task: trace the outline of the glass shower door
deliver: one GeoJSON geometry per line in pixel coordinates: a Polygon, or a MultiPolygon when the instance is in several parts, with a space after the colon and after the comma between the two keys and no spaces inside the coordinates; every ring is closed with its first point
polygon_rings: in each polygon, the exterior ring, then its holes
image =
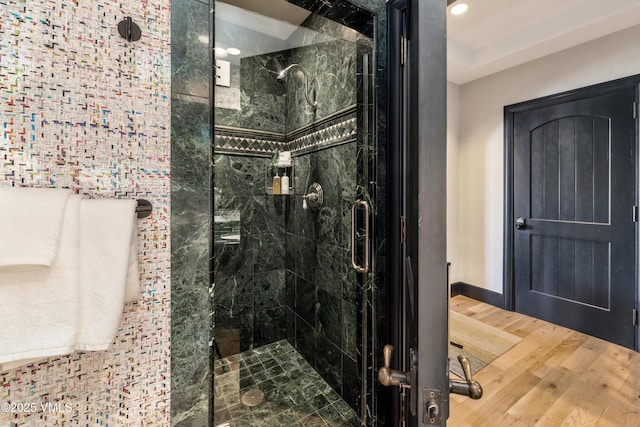
{"type": "Polygon", "coordinates": [[[341,14],[341,8],[359,9],[346,2],[335,2],[330,8],[321,2],[305,2],[307,9],[285,1],[273,10],[252,10],[239,1],[215,2],[215,39],[213,43],[216,74],[214,124],[213,234],[214,262],[214,425],[373,425],[375,421],[374,377],[375,333],[375,260],[371,255],[375,204],[369,187],[375,187],[374,164],[372,41],[373,17],[362,10],[347,27],[330,19],[341,14]]]}

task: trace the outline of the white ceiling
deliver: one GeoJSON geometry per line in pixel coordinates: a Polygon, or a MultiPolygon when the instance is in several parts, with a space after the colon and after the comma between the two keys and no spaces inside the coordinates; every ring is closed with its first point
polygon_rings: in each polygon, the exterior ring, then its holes
{"type": "Polygon", "coordinates": [[[222,0],[224,2],[244,9],[298,26],[312,13],[285,0],[271,0],[267,1],[261,0],[222,0]]]}
{"type": "Polygon", "coordinates": [[[219,56],[225,60],[238,65],[242,58],[274,52],[279,52],[312,44],[331,41],[335,39],[329,35],[320,34],[312,30],[299,26],[311,13],[284,0],[270,0],[266,2],[262,0],[227,0],[216,2],[215,27],[215,47],[226,49],[232,47],[239,49],[241,53],[237,55],[219,56]]]}
{"type": "Polygon", "coordinates": [[[448,8],[447,30],[448,46],[448,80],[460,84],[596,39],[632,26],[640,24],[640,0],[458,0],[448,8]],[[452,5],[465,2],[469,5],[468,12],[455,16],[450,13],[452,5]]]}

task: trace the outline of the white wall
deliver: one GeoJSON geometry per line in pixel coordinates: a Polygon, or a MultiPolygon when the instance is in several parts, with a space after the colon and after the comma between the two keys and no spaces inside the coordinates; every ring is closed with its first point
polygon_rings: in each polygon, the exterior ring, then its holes
{"type": "Polygon", "coordinates": [[[458,231],[458,223],[456,214],[458,211],[458,135],[459,126],[460,98],[459,85],[448,82],[447,89],[447,214],[447,260],[452,263],[450,282],[453,283],[458,281],[457,277],[458,231]]]}
{"type": "Polygon", "coordinates": [[[503,106],[640,73],[640,25],[614,34],[460,86],[458,100],[456,91],[449,90],[451,105],[459,104],[459,128],[452,138],[456,142],[452,155],[457,155],[457,196],[449,193],[450,198],[456,197],[457,208],[449,211],[450,233],[448,243],[453,252],[450,258],[454,263],[454,281],[461,281],[497,292],[502,293],[503,239],[503,106]]]}

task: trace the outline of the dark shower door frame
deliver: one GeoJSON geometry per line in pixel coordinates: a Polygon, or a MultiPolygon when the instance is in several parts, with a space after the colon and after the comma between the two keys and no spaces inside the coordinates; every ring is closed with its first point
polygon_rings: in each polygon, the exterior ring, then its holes
{"type": "Polygon", "coordinates": [[[449,411],[448,342],[448,274],[446,253],[446,3],[415,0],[393,0],[388,3],[389,33],[389,143],[388,150],[389,262],[388,287],[390,295],[390,334],[388,342],[398,350],[391,361],[391,367],[410,374],[412,366],[416,368],[410,388],[389,387],[386,391],[389,400],[388,425],[416,426],[421,425],[446,425],[449,411]],[[437,417],[429,418],[427,408],[432,401],[438,405],[437,417]]]}

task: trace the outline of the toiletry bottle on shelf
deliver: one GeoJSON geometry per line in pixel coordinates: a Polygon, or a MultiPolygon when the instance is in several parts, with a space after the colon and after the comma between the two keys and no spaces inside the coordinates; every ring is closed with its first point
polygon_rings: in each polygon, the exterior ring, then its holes
{"type": "Polygon", "coordinates": [[[281,194],[281,179],[278,174],[278,172],[275,173],[277,174],[273,177],[272,186],[272,194],[277,195],[281,194]]]}
{"type": "Polygon", "coordinates": [[[285,170],[283,175],[281,178],[281,194],[286,195],[290,194],[289,193],[289,178],[286,173],[286,170],[285,170]]]}

